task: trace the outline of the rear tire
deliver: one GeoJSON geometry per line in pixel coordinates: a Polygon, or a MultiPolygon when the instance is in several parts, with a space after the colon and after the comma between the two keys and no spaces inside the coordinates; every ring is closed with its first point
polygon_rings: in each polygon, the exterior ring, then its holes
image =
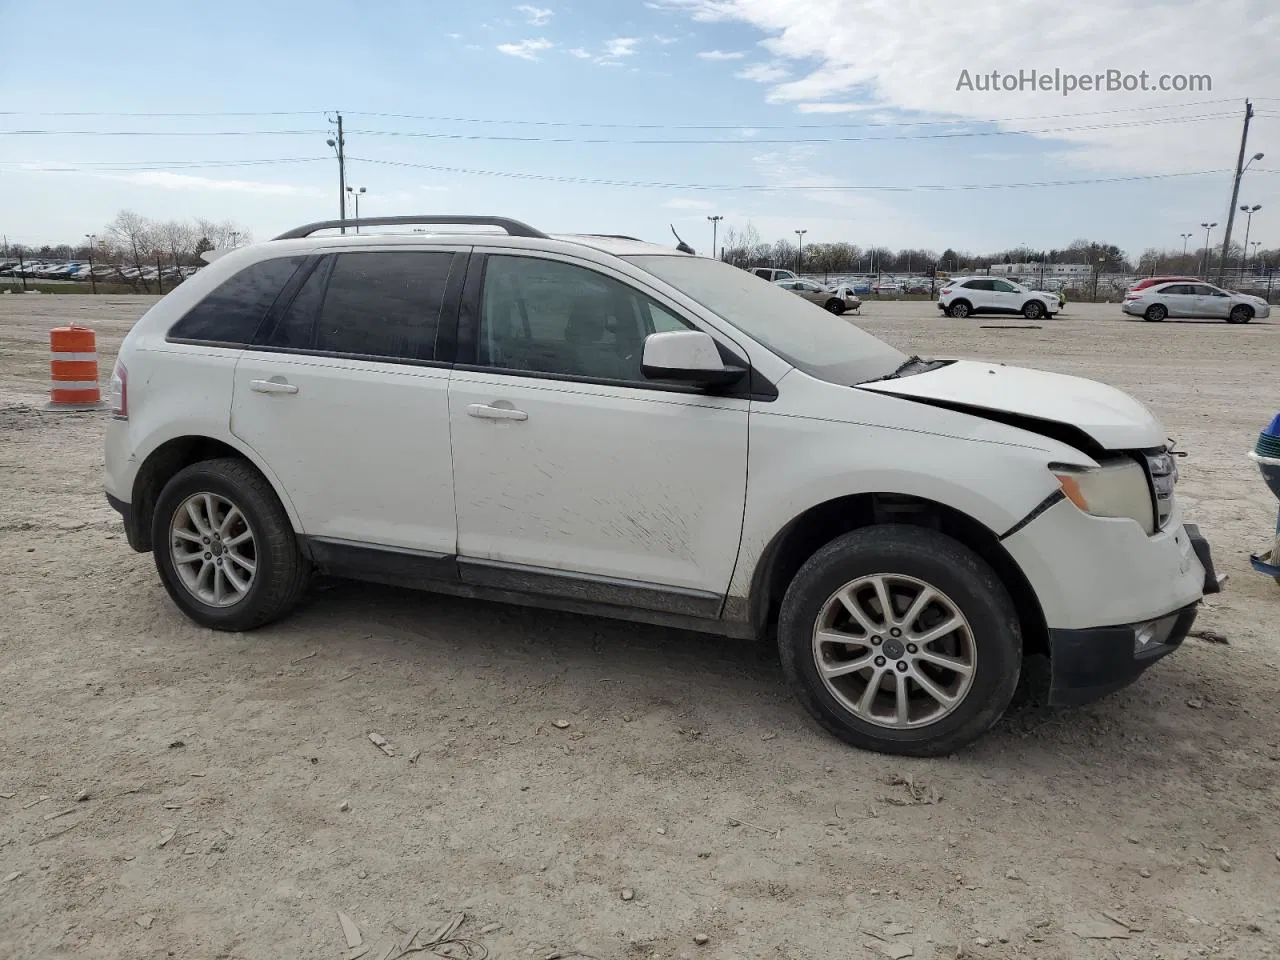
{"type": "Polygon", "coordinates": [[[969,303],[963,300],[957,300],[950,305],[947,311],[948,315],[953,318],[962,319],[966,318],[971,314],[972,309],[969,303]]]}
{"type": "Polygon", "coordinates": [[[1232,309],[1228,318],[1228,322],[1238,324],[1248,323],[1253,319],[1254,311],[1248,306],[1243,304],[1239,304],[1232,309]]]}
{"type": "Polygon", "coordinates": [[[1161,322],[1167,317],[1168,313],[1167,309],[1161,304],[1153,304],[1144,312],[1144,319],[1150,322],[1161,322]]]}
{"type": "Polygon", "coordinates": [[[233,631],[250,631],[285,616],[299,603],[310,581],[311,567],[302,556],[292,524],[270,484],[250,463],[232,457],[197,462],[178,472],[164,487],[158,498],[152,524],[153,553],[160,578],[172,600],[187,617],[206,628],[233,631]]]}
{"type": "Polygon", "coordinates": [[[833,298],[825,304],[825,309],[837,316],[842,315],[845,311],[845,304],[839,299],[833,298]]]}
{"type": "Polygon", "coordinates": [[[784,673],[799,699],[823,728],[851,745],[876,752],[917,757],[947,755],[977,739],[997,721],[1011,701],[1020,676],[1022,643],[1019,620],[1007,591],[990,567],[963,544],[932,530],[904,525],[882,525],[851,531],[821,548],[803,565],[787,589],[779,616],[778,643],[784,673]],[[892,616],[876,615],[879,592],[866,584],[884,583],[892,616]],[[911,609],[926,589],[936,595],[917,610],[911,609]],[[953,620],[961,625],[927,640],[927,636],[953,620]],[[857,602],[861,619],[851,613],[849,596],[857,602]],[[968,675],[941,664],[968,665],[968,675]],[[854,671],[848,667],[866,657],[867,665],[854,671]],[[929,685],[952,699],[939,698],[927,689],[929,685]]]}

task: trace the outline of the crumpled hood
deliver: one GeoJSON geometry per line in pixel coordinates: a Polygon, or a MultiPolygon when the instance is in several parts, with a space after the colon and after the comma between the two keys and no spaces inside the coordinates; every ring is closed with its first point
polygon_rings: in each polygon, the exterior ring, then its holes
{"type": "Polygon", "coordinates": [[[943,404],[981,416],[985,412],[999,412],[1075,427],[1107,450],[1151,448],[1163,445],[1167,437],[1161,425],[1140,402],[1116,388],[1088,379],[1025,368],[960,359],[931,371],[895,379],[859,384],[859,389],[943,404]]]}

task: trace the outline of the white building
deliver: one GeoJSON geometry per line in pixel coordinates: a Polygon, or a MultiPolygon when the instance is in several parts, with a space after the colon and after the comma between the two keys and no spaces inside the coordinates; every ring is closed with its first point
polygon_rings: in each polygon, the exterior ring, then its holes
{"type": "Polygon", "coordinates": [[[1092,267],[1087,264],[1076,264],[1025,262],[1027,263],[993,264],[989,270],[989,275],[996,276],[1012,276],[1039,275],[1043,269],[1044,276],[1062,277],[1067,278],[1092,276],[1092,267]]]}

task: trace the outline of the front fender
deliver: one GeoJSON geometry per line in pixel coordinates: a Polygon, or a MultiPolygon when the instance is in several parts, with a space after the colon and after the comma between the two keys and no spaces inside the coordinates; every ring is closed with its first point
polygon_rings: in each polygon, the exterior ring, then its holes
{"type": "Polygon", "coordinates": [[[857,494],[898,494],[935,502],[970,517],[999,537],[1009,531],[1059,488],[1045,464],[1053,457],[1045,449],[920,432],[916,430],[753,413],[743,536],[728,596],[749,597],[756,570],[772,540],[796,518],[822,503],[857,494]]]}

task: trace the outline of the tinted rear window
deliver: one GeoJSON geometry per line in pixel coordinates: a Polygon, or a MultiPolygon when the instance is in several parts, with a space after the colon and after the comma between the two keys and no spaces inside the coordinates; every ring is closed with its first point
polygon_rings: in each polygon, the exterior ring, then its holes
{"type": "Polygon", "coordinates": [[[454,257],[452,252],[424,251],[395,251],[338,254],[329,277],[315,329],[315,351],[422,361],[433,359],[436,334],[447,282],[454,257]]]}
{"type": "Polygon", "coordinates": [[[246,267],[219,285],[177,322],[168,333],[169,339],[190,340],[237,346],[243,346],[252,342],[258,327],[283,289],[305,258],[300,256],[261,261],[246,267]]]}

